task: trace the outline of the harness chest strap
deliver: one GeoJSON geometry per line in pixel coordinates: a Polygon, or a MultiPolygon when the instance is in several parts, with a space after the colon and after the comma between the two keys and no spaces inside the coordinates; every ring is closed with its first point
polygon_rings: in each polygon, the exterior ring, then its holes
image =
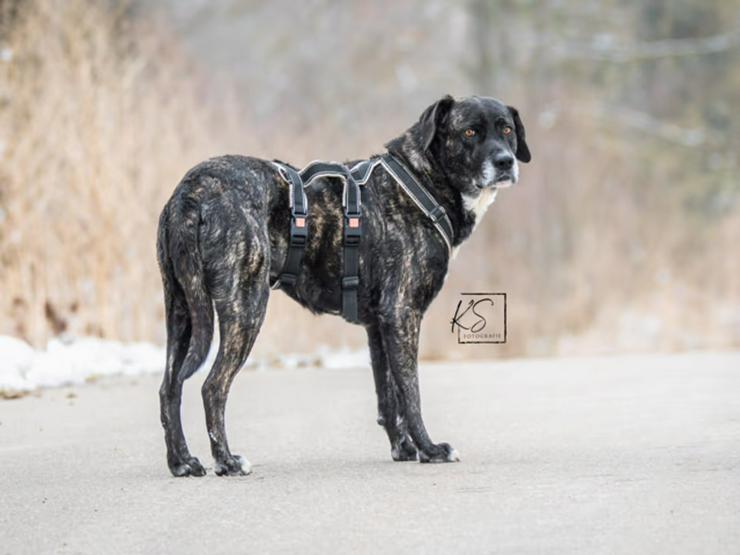
{"type": "Polygon", "coordinates": [[[444,240],[451,256],[454,231],[451,222],[444,209],[429,192],[401,162],[388,152],[379,158],[380,162],[386,170],[432,222],[444,240]]]}
{"type": "Polygon", "coordinates": [[[307,241],[308,218],[308,202],[300,175],[292,168],[286,165],[275,163],[278,168],[280,174],[289,186],[289,202],[291,213],[289,245],[283,269],[272,287],[274,289],[284,286],[294,286],[301,271],[303,258],[307,241]]]}
{"type": "Polygon", "coordinates": [[[350,173],[345,179],[343,195],[344,217],[344,253],[342,287],[342,314],[347,321],[355,323],[359,321],[358,293],[359,285],[359,250],[362,233],[361,204],[361,196],[360,187],[350,173]]]}
{"type": "Polygon", "coordinates": [[[452,246],[454,235],[454,228],[444,208],[438,203],[434,197],[416,178],[410,170],[399,160],[390,153],[386,153],[378,158],[361,162],[354,166],[350,172],[357,183],[363,185],[368,181],[373,171],[378,165],[382,165],[385,170],[399,185],[406,194],[414,201],[417,206],[432,222],[435,228],[442,237],[448,249],[448,254],[452,254],[452,246]]]}

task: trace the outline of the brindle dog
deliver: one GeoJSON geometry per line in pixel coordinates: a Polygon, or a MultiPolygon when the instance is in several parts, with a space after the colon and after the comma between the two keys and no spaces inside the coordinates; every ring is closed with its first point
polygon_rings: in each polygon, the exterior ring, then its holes
{"type": "MultiPolygon", "coordinates": [[[[221,339],[217,358],[202,388],[208,432],[217,475],[243,475],[249,472],[248,462],[229,450],[223,414],[231,383],[248,356],[263,322],[271,285],[284,265],[289,237],[290,218],[288,186],[270,161],[241,156],[223,156],[201,163],[187,173],[164,208],[159,222],[157,252],[164,285],[167,334],[167,360],[160,396],[169,468],[174,476],[205,475],[205,469],[189,450],[182,430],[180,410],[183,383],[203,364],[212,341],[216,307],[221,339]]],[[[378,423],[384,427],[390,440],[392,458],[397,461],[450,462],[459,460],[456,450],[446,443],[434,443],[427,432],[421,416],[417,363],[419,331],[423,314],[442,287],[451,258],[446,243],[430,221],[383,168],[377,166],[363,192],[363,235],[360,250],[359,320],[367,332],[378,401],[378,423]]],[[[530,154],[517,110],[489,97],[454,99],[448,95],[431,105],[405,133],[386,144],[387,150],[403,162],[446,210],[454,229],[453,247],[459,246],[471,233],[500,188],[518,181],[518,161],[529,162],[530,154]]],[[[305,190],[309,200],[308,237],[301,277],[285,293],[314,313],[341,314],[343,219],[341,179],[322,177],[305,190]]]]}

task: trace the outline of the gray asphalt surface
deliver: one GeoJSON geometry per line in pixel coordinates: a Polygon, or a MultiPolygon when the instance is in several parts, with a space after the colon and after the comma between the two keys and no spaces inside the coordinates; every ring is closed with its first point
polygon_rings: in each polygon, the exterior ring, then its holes
{"type": "MultiPolygon", "coordinates": [[[[0,553],[181,553],[328,552],[677,553],[740,553],[740,354],[690,354],[686,355],[553,360],[476,364],[422,365],[422,389],[426,422],[435,441],[448,441],[461,452],[462,463],[439,465],[392,462],[383,431],[376,425],[372,379],[369,369],[244,371],[236,380],[227,411],[232,449],[252,461],[253,475],[237,478],[171,478],[166,469],[157,402],[158,377],[115,379],[80,387],[45,391],[39,395],[0,403],[0,553]]],[[[185,426],[193,453],[210,463],[199,390],[202,374],[187,383],[184,407],[185,426]]]]}

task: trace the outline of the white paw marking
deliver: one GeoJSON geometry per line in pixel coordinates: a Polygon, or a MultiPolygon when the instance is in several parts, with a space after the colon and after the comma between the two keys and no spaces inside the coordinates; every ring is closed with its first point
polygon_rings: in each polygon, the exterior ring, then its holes
{"type": "Polygon", "coordinates": [[[251,464],[247,459],[242,456],[238,455],[234,456],[239,463],[240,463],[241,467],[245,474],[250,474],[252,470],[251,464]]]}

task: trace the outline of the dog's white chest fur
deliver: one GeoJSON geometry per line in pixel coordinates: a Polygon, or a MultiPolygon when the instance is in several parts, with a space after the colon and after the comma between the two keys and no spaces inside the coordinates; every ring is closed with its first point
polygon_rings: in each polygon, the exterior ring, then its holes
{"type": "Polygon", "coordinates": [[[483,190],[480,195],[474,197],[466,195],[462,195],[463,205],[465,210],[473,214],[475,219],[475,226],[477,226],[490,205],[495,201],[498,190],[496,187],[491,187],[483,190]]]}
{"type": "MultiPolygon", "coordinates": [[[[488,208],[495,200],[498,190],[497,188],[494,187],[485,189],[477,196],[462,195],[463,205],[465,210],[473,214],[475,222],[474,225],[474,229],[475,229],[483,217],[488,208]]],[[[452,259],[456,258],[460,245],[454,247],[452,253],[452,259]]]]}

